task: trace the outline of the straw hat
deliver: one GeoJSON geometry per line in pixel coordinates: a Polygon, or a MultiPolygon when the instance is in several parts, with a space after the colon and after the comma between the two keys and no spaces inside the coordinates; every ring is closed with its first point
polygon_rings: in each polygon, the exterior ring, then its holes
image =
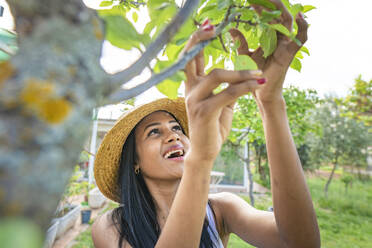
{"type": "Polygon", "coordinates": [[[120,117],[113,127],[105,136],[95,156],[94,173],[96,183],[100,191],[108,198],[116,202],[120,202],[120,196],[119,194],[120,190],[117,183],[119,164],[123,146],[128,136],[132,130],[143,118],[152,113],[161,110],[169,112],[176,118],[187,134],[188,134],[187,116],[186,111],[184,98],[179,98],[174,100],[163,98],[135,108],[127,112],[120,117]]]}

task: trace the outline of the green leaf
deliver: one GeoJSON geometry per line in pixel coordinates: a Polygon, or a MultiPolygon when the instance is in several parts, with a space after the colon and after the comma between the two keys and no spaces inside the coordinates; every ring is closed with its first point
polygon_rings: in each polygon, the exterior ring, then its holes
{"type": "Polygon", "coordinates": [[[302,59],[305,57],[303,56],[301,51],[298,51],[295,56],[297,58],[302,59]]]}
{"type": "Polygon", "coordinates": [[[121,16],[125,17],[126,15],[127,10],[121,5],[118,5],[114,6],[110,9],[105,9],[97,10],[98,13],[101,18],[104,18],[106,16],[121,16]]]}
{"type": "Polygon", "coordinates": [[[270,27],[289,37],[291,34],[289,30],[283,25],[278,23],[279,24],[269,24],[270,27]]]}
{"type": "Polygon", "coordinates": [[[271,55],[275,50],[277,46],[277,35],[275,30],[271,28],[265,28],[260,38],[260,40],[261,46],[264,52],[264,55],[263,55],[265,58],[271,55]]]}
{"type": "Polygon", "coordinates": [[[305,13],[310,11],[314,9],[316,9],[316,7],[311,5],[304,5],[303,8],[303,12],[305,13]]]}
{"type": "Polygon", "coordinates": [[[298,58],[294,58],[290,66],[291,68],[298,71],[299,72],[301,72],[302,65],[299,59],[298,58]]]}
{"type": "Polygon", "coordinates": [[[291,7],[290,11],[293,17],[295,18],[296,16],[299,12],[303,12],[303,6],[300,4],[295,4],[291,7]]]}
{"type": "Polygon", "coordinates": [[[133,21],[136,23],[138,19],[138,15],[137,12],[133,12],[132,17],[133,21]]]}
{"type": "Polygon", "coordinates": [[[263,10],[261,13],[261,22],[265,22],[267,23],[272,21],[273,19],[278,18],[281,16],[281,11],[279,10],[269,11],[263,10]]]}
{"type": "Polygon", "coordinates": [[[243,33],[246,38],[247,43],[249,44],[249,48],[254,50],[258,48],[259,46],[259,42],[260,38],[258,29],[255,27],[246,32],[245,33],[243,29],[243,33]]]}
{"type": "Polygon", "coordinates": [[[33,248],[42,247],[42,233],[39,227],[34,223],[30,221],[23,218],[11,218],[2,218],[0,222],[0,243],[2,247],[24,247],[33,248]]]}
{"type": "Polygon", "coordinates": [[[113,3],[113,1],[102,1],[99,6],[102,7],[107,7],[112,5],[113,3]]]}
{"type": "Polygon", "coordinates": [[[178,89],[180,86],[182,81],[176,82],[169,79],[166,79],[155,87],[162,93],[168,97],[172,99],[174,99],[178,97],[178,89]]]}
{"type": "Polygon", "coordinates": [[[234,63],[234,70],[256,70],[258,69],[257,65],[254,60],[250,57],[246,55],[237,55],[239,56],[235,56],[233,61],[234,63]]]}
{"type": "Polygon", "coordinates": [[[203,8],[198,11],[198,14],[201,15],[204,13],[209,12],[207,11],[211,11],[217,9],[217,4],[216,3],[209,5],[205,5],[203,8]]]}
{"type": "Polygon", "coordinates": [[[301,51],[305,53],[310,56],[310,54],[308,48],[304,46],[302,46],[300,50],[301,51]]]}
{"type": "Polygon", "coordinates": [[[241,19],[244,20],[252,20],[256,13],[254,10],[248,9],[244,9],[240,11],[242,12],[241,16],[241,19]]]}
{"type": "Polygon", "coordinates": [[[222,10],[227,8],[232,4],[231,0],[218,0],[217,6],[219,10],[222,10]]]}
{"type": "Polygon", "coordinates": [[[150,38],[143,35],[138,34],[136,30],[133,26],[127,19],[122,16],[102,16],[106,23],[106,39],[113,45],[126,50],[130,50],[134,47],[139,48],[141,40],[144,44],[148,42],[150,38]]]}
{"type": "Polygon", "coordinates": [[[268,0],[249,0],[247,1],[251,4],[254,4],[262,6],[268,8],[272,10],[275,10],[276,8],[276,6],[268,0]]]}
{"type": "Polygon", "coordinates": [[[176,60],[178,57],[184,46],[176,45],[169,43],[166,48],[165,50],[165,54],[166,54],[169,60],[176,60]]]}

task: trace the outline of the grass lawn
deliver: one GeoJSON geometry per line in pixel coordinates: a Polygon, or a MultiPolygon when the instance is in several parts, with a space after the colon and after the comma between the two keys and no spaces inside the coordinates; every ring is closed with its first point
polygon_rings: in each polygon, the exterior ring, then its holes
{"type": "MultiPolygon", "coordinates": [[[[312,195],[320,229],[322,242],[322,248],[366,248],[371,247],[372,241],[372,180],[362,182],[354,180],[352,187],[346,195],[343,183],[338,179],[334,179],[330,186],[328,199],[324,199],[323,188],[327,179],[313,177],[308,179],[308,183],[312,195]]],[[[89,228],[75,239],[79,242],[72,248],[84,248],[93,247],[89,228]]],[[[239,248],[254,247],[247,244],[235,235],[231,235],[228,246],[234,248],[239,248]]],[[[269,196],[265,198],[256,199],[256,207],[264,210],[273,205],[269,196]]],[[[242,196],[245,200],[249,202],[248,197],[242,196]]]]}

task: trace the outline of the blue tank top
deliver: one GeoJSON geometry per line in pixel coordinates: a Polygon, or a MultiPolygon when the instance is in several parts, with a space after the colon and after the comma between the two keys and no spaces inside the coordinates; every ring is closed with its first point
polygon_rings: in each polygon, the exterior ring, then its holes
{"type": "Polygon", "coordinates": [[[216,227],[216,224],[212,210],[209,204],[207,204],[206,212],[209,224],[208,229],[208,231],[212,240],[214,244],[214,247],[219,248],[224,248],[223,244],[216,227]]]}

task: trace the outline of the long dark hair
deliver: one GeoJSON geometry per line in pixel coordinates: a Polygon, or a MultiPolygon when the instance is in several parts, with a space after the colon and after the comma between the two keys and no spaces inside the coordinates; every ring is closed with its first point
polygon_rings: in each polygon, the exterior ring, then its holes
{"type": "MultiPolygon", "coordinates": [[[[120,236],[118,242],[119,248],[121,248],[124,240],[125,240],[134,248],[147,248],[154,247],[160,235],[160,227],[158,223],[156,210],[154,202],[141,173],[135,175],[134,166],[137,160],[137,156],[135,146],[135,141],[134,128],[129,135],[123,147],[120,163],[119,170],[118,184],[120,188],[121,205],[117,208],[113,210],[112,216],[112,220],[120,236]]],[[[205,217],[200,244],[200,248],[211,248],[215,247],[208,230],[209,226],[208,219],[205,217]]],[[[218,237],[215,237],[218,241],[218,237]]]]}

